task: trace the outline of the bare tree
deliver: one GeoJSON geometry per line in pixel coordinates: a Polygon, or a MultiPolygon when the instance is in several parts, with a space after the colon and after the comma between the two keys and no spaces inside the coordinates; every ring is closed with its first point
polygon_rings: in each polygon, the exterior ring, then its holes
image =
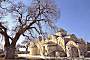
{"type": "MultiPolygon", "coordinates": [[[[4,19],[2,20],[1,18],[0,23],[0,33],[4,38],[5,43],[4,48],[6,53],[5,54],[5,58],[14,58],[15,51],[15,47],[18,40],[19,40],[20,36],[23,36],[29,40],[32,39],[41,34],[42,36],[45,32],[45,30],[46,30],[50,31],[48,29],[50,26],[50,29],[55,29],[55,27],[56,27],[54,23],[55,23],[55,22],[59,16],[59,12],[56,5],[55,4],[53,0],[33,0],[31,4],[28,6],[27,6],[23,3],[25,2],[19,1],[16,3],[13,1],[14,2],[10,1],[9,0],[9,5],[7,5],[7,7],[0,6],[0,12],[1,10],[3,14],[6,14],[2,16],[10,16],[11,14],[12,18],[11,19],[7,21],[3,21],[4,19]],[[10,21],[14,22],[10,25],[13,25],[12,27],[10,26],[10,28],[8,24],[10,21]],[[11,39],[11,43],[10,41],[11,39]]],[[[6,17],[1,17],[4,18],[6,17]]]]}

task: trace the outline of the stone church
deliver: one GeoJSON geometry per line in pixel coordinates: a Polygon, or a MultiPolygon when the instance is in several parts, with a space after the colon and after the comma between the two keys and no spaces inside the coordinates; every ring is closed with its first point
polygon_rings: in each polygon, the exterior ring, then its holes
{"type": "Polygon", "coordinates": [[[81,39],[77,38],[74,34],[69,34],[63,29],[59,29],[61,30],[57,32],[53,35],[49,35],[46,39],[42,39],[44,38],[40,36],[39,38],[41,39],[35,40],[30,42],[30,44],[28,48],[30,52],[30,54],[29,52],[30,56],[39,56],[37,55],[41,56],[45,56],[56,57],[77,57],[84,56],[86,52],[86,44],[83,39],[81,39]]]}

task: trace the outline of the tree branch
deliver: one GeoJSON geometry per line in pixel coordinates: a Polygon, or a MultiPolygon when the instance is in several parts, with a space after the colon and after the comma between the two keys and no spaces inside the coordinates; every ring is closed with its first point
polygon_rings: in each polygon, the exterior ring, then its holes
{"type": "Polygon", "coordinates": [[[41,34],[40,33],[36,27],[30,27],[30,29],[34,29],[38,32],[37,33],[41,34]]]}

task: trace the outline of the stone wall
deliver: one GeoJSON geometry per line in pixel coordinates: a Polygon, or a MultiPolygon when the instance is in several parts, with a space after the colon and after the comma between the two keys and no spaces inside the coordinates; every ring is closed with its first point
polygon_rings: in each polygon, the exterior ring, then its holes
{"type": "MultiPolygon", "coordinates": [[[[68,37],[65,36],[69,36],[71,35],[66,35],[66,32],[65,35],[63,31],[64,36],[62,38],[62,33],[58,32],[54,35],[48,36],[50,37],[45,40],[39,40],[36,42],[35,43],[36,46],[32,47],[34,48],[30,47],[30,54],[33,55],[37,55],[38,54],[42,56],[42,55],[49,56],[56,56],[57,55],[64,57],[67,55],[67,57],[77,57],[81,55],[82,52],[85,52],[85,43],[81,43],[79,40],[79,39],[71,37],[66,38],[68,37]],[[57,53],[58,51],[58,54],[57,53]]],[[[85,53],[82,54],[83,56],[84,54],[85,53]]]]}

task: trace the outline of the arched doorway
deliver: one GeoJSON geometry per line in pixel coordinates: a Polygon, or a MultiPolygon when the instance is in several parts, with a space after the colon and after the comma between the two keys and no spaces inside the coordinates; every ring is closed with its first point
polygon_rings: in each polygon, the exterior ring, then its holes
{"type": "Polygon", "coordinates": [[[66,45],[66,49],[67,57],[79,57],[79,52],[78,45],[73,41],[69,41],[66,45]]]}
{"type": "Polygon", "coordinates": [[[59,45],[51,41],[50,41],[46,43],[45,48],[46,52],[45,52],[47,56],[51,56],[56,57],[54,56],[65,57],[66,55],[66,54],[63,48],[59,45]]]}

